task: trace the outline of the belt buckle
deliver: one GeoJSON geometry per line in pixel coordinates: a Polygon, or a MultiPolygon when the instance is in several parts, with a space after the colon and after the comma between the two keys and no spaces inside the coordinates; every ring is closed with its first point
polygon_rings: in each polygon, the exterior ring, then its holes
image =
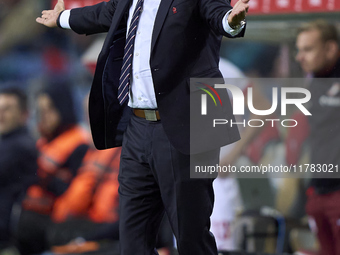
{"type": "Polygon", "coordinates": [[[154,110],[144,110],[145,115],[145,119],[149,121],[157,121],[156,111],[154,110]]]}

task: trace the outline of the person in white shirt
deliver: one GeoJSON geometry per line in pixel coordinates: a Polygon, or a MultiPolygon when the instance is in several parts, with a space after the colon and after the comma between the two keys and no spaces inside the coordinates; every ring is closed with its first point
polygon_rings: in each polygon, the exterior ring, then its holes
{"type": "MultiPolygon", "coordinates": [[[[154,248],[160,220],[166,211],[177,240],[177,247],[180,255],[217,255],[215,240],[209,230],[210,222],[209,218],[213,207],[212,179],[203,178],[195,179],[190,178],[190,162],[192,158],[214,164],[218,163],[220,146],[234,142],[240,138],[236,127],[222,129],[221,136],[206,142],[212,134],[199,125],[197,129],[201,135],[194,152],[190,147],[190,92],[188,81],[190,77],[222,77],[218,67],[218,59],[221,40],[223,35],[231,38],[243,36],[245,29],[245,19],[249,0],[239,0],[232,9],[228,1],[220,0],[137,0],[130,1],[113,0],[86,7],[65,11],[63,1],[59,0],[54,10],[44,11],[36,21],[47,26],[69,28],[80,34],[108,33],[98,60],[89,102],[89,112],[93,139],[97,148],[104,149],[122,145],[122,151],[119,177],[120,211],[120,243],[121,255],[157,254],[154,248]]],[[[231,119],[230,104],[226,104],[231,119]]]]}

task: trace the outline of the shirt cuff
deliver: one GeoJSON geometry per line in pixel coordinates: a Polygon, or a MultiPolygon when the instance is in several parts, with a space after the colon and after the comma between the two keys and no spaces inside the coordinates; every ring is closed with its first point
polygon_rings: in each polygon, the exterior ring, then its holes
{"type": "Polygon", "coordinates": [[[231,13],[232,9],[228,11],[225,15],[222,21],[222,24],[225,31],[226,32],[232,36],[236,36],[237,35],[241,32],[245,25],[245,21],[243,21],[241,22],[241,26],[239,28],[235,29],[231,28],[228,22],[228,18],[230,13],[231,13]]]}
{"type": "Polygon", "coordinates": [[[63,11],[59,17],[59,23],[61,28],[67,29],[71,29],[70,25],[69,24],[70,10],[67,10],[63,11]]]}

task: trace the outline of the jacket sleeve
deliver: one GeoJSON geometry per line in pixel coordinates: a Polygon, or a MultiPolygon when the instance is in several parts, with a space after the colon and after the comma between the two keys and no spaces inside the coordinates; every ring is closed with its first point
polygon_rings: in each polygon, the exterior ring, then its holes
{"type": "Polygon", "coordinates": [[[112,18],[115,12],[117,3],[118,0],[111,0],[108,2],[102,2],[98,4],[92,6],[88,6],[81,8],[76,8],[71,10],[70,14],[69,23],[72,30],[79,34],[86,34],[88,35],[97,33],[106,32],[109,30],[112,20],[112,18]]]}
{"type": "Polygon", "coordinates": [[[230,4],[230,0],[199,0],[200,8],[200,12],[211,28],[216,34],[219,34],[228,37],[232,38],[237,37],[244,37],[245,27],[243,29],[238,35],[234,36],[231,35],[225,31],[222,24],[223,20],[224,17],[227,12],[233,8],[230,4]]]}

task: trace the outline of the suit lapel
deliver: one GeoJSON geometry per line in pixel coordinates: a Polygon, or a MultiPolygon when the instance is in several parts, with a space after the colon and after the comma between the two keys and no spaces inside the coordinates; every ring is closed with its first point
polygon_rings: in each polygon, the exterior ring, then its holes
{"type": "Polygon", "coordinates": [[[132,0],[119,0],[116,9],[115,14],[119,14],[114,16],[112,20],[112,26],[115,31],[118,25],[120,24],[122,19],[125,14],[127,18],[128,12],[128,10],[132,3],[132,0]]]}
{"type": "Polygon", "coordinates": [[[153,49],[158,37],[161,30],[166,17],[171,4],[172,4],[173,0],[161,0],[161,1],[156,17],[153,32],[151,46],[151,53],[153,49]]]}
{"type": "MultiPolygon", "coordinates": [[[[111,45],[114,38],[114,36],[117,31],[119,25],[122,24],[122,19],[125,19],[127,21],[127,18],[129,8],[132,2],[132,0],[119,0],[117,4],[116,10],[114,16],[113,14],[112,24],[108,32],[108,35],[105,40],[103,48],[104,48],[108,50],[111,45]],[[125,14],[125,18],[124,16],[125,14]]],[[[126,21],[124,24],[125,28],[126,28],[127,24],[126,26],[126,21]]]]}

